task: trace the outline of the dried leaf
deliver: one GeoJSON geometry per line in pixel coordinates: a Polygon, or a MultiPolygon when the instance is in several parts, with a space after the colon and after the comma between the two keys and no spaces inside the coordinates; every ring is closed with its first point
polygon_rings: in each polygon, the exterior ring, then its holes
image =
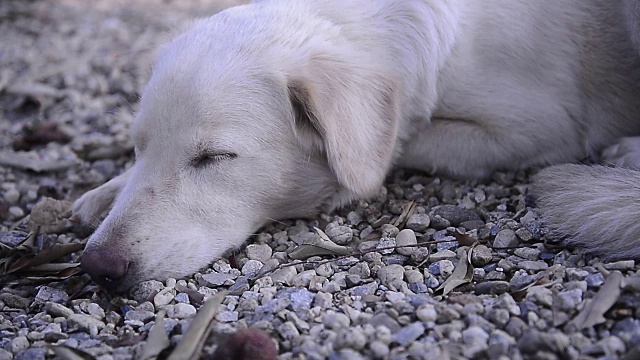
{"type": "Polygon", "coordinates": [[[317,228],[314,228],[319,236],[314,238],[308,243],[301,244],[294,250],[288,254],[292,259],[299,260],[304,260],[313,256],[334,255],[346,255],[350,254],[350,249],[347,247],[338,245],[331,241],[327,235],[321,230],[317,228]]]}
{"type": "Polygon", "coordinates": [[[316,227],[313,228],[320,237],[322,239],[326,241],[331,241],[329,236],[323,231],[320,229],[316,227]]]}
{"type": "MultiPolygon", "coordinates": [[[[6,272],[6,275],[23,269],[27,269],[52,262],[72,253],[82,250],[85,245],[78,243],[72,243],[68,244],[56,244],[39,252],[37,255],[27,255],[20,258],[14,262],[6,272]]],[[[59,269],[51,271],[61,271],[59,269]]]]}
{"type": "Polygon", "coordinates": [[[453,237],[454,236],[461,246],[471,246],[478,241],[471,236],[460,229],[458,228],[457,227],[453,233],[453,237]]]}
{"type": "Polygon", "coordinates": [[[10,266],[14,263],[15,259],[20,257],[25,254],[33,254],[35,251],[35,242],[39,233],[39,228],[36,228],[35,230],[27,235],[24,240],[23,240],[15,246],[10,248],[4,256],[2,263],[2,275],[7,274],[10,266]]]}
{"type": "Polygon", "coordinates": [[[34,276],[21,277],[13,281],[9,284],[33,285],[37,285],[46,284],[53,282],[65,280],[71,277],[83,272],[83,271],[78,263],[76,267],[68,268],[56,273],[37,274],[37,276],[33,275],[34,276]]]}
{"type": "Polygon", "coordinates": [[[49,346],[55,352],[56,358],[70,360],[95,360],[95,357],[81,350],[68,347],[64,346],[49,346]]]}
{"type": "Polygon", "coordinates": [[[591,301],[589,301],[580,313],[569,323],[575,326],[580,330],[594,326],[606,322],[604,315],[615,303],[619,297],[622,291],[623,275],[617,271],[613,271],[606,279],[604,284],[591,301]]]}
{"type": "Polygon", "coordinates": [[[48,263],[44,264],[25,269],[20,272],[27,273],[58,273],[69,269],[81,267],[79,263],[48,263]]]}
{"type": "Polygon", "coordinates": [[[41,229],[37,228],[30,232],[24,240],[15,247],[12,249],[15,251],[31,251],[37,246],[35,246],[37,238],[40,233],[40,230],[41,229]]]}
{"type": "Polygon", "coordinates": [[[143,349],[142,355],[140,357],[141,360],[147,360],[156,359],[160,354],[164,350],[170,346],[170,341],[166,333],[163,323],[165,316],[165,310],[160,310],[157,315],[153,326],[150,331],[143,349]]]}
{"type": "Polygon", "coordinates": [[[51,142],[56,142],[66,144],[71,140],[71,136],[59,128],[59,124],[51,122],[45,122],[43,123],[39,123],[34,125],[30,124],[25,125],[22,130],[24,135],[14,139],[13,144],[13,149],[17,151],[22,150],[30,150],[35,146],[47,144],[51,142]]]}
{"type": "Polygon", "coordinates": [[[224,299],[227,293],[226,291],[221,291],[215,295],[212,299],[204,303],[200,308],[183,337],[182,340],[176,347],[169,356],[167,360],[195,360],[199,358],[202,349],[212,328],[211,325],[218,311],[218,308],[224,299]]]}
{"type": "Polygon", "coordinates": [[[412,202],[407,203],[402,206],[402,211],[400,215],[397,220],[392,224],[401,230],[403,229],[405,225],[407,220],[414,214],[416,213],[417,209],[417,205],[415,201],[410,201],[412,202]]]}
{"type": "Polygon", "coordinates": [[[463,250],[458,263],[452,274],[436,289],[436,291],[443,290],[443,295],[446,295],[459,286],[470,282],[473,278],[473,271],[474,269],[471,263],[471,255],[475,245],[470,248],[468,253],[463,250]]]}

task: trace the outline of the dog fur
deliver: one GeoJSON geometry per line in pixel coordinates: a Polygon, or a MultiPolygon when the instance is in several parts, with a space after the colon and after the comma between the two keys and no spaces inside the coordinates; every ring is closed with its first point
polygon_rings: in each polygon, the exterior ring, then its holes
{"type": "MultiPolygon", "coordinates": [[[[535,177],[532,189],[537,198],[537,202],[544,215],[545,222],[557,236],[566,237],[568,244],[582,247],[588,252],[609,260],[630,259],[640,259],[640,186],[640,137],[626,137],[603,151],[601,162],[610,166],[562,165],[554,166],[543,170],[535,177]]],[[[634,0],[624,0],[624,17],[632,43],[637,53],[640,54],[640,1],[634,0]]]]}
{"type": "Polygon", "coordinates": [[[199,270],[231,248],[238,247],[261,226],[273,219],[310,216],[376,193],[393,165],[458,177],[486,177],[496,170],[572,162],[598,154],[624,137],[639,135],[640,64],[625,22],[625,0],[489,0],[480,2],[460,0],[303,0],[285,1],[266,0],[229,9],[199,22],[160,49],[131,132],[136,148],[136,164],[121,176],[84,195],[74,204],[74,216],[87,222],[112,208],[87,244],[82,264],[95,279],[120,291],[141,280],[183,276],[199,270]],[[92,265],[101,259],[118,260],[114,277],[92,265]]]}

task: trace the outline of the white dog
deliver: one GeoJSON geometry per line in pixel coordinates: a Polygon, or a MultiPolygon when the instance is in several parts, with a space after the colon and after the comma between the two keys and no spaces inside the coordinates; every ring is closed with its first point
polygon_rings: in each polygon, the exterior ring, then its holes
{"type": "MultiPolygon", "coordinates": [[[[559,165],[545,169],[535,177],[534,190],[538,197],[538,203],[544,212],[545,222],[558,234],[567,238],[567,243],[583,247],[589,252],[611,259],[640,259],[640,170],[640,137],[627,137],[604,151],[603,156],[605,162],[622,167],[615,168],[600,166],[559,165]]],[[[624,8],[624,16],[632,42],[638,54],[640,54],[640,0],[628,0],[623,2],[624,8]]],[[[640,120],[640,114],[636,114],[636,122],[640,120]]],[[[638,77],[633,78],[640,84],[638,77]]]]}
{"type": "Polygon", "coordinates": [[[137,149],[134,168],[78,199],[73,213],[82,220],[92,219],[111,207],[110,213],[90,239],[81,262],[96,281],[119,291],[142,279],[178,277],[195,272],[231,248],[240,246],[248,236],[271,219],[312,216],[353,200],[376,194],[391,166],[409,167],[456,177],[484,177],[497,170],[576,161],[599,152],[622,137],[640,134],[640,65],[623,21],[622,0],[498,0],[476,1],[450,0],[317,0],[263,1],[230,9],[195,24],[160,50],[131,132],[137,149]]]}

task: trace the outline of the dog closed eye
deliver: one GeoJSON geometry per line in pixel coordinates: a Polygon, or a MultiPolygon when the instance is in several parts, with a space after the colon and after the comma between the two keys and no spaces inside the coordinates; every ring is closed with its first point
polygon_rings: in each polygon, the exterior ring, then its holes
{"type": "Polygon", "coordinates": [[[237,158],[237,154],[229,152],[203,152],[198,154],[194,157],[190,159],[189,163],[191,167],[198,169],[204,168],[215,164],[221,161],[230,160],[237,158]]]}

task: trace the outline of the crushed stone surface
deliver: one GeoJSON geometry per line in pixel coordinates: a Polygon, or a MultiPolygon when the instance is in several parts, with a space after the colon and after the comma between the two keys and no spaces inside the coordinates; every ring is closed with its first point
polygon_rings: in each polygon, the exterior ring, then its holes
{"type": "MultiPolygon", "coordinates": [[[[61,345],[81,350],[98,359],[139,359],[159,310],[167,311],[163,326],[173,346],[179,342],[202,303],[222,290],[228,291],[216,315],[212,335],[203,350],[203,357],[211,356],[225,337],[247,327],[264,330],[277,345],[280,359],[617,359],[638,349],[640,342],[640,298],[638,294],[638,264],[629,260],[609,264],[563,247],[545,229],[528,194],[529,172],[497,173],[485,182],[459,182],[415,172],[396,169],[374,199],[362,200],[312,220],[288,220],[267,225],[231,261],[223,258],[188,278],[143,282],[124,296],[111,295],[93,284],[86,274],[37,285],[4,285],[0,290],[0,359],[37,359],[54,358],[49,345],[61,345]],[[313,237],[317,226],[336,244],[353,248],[353,255],[325,261],[331,257],[314,257],[290,266],[287,254],[298,246],[295,241],[313,237]],[[598,294],[598,303],[611,302],[596,325],[582,328],[579,316],[598,294]],[[614,295],[598,293],[615,270],[629,283],[614,295]],[[461,283],[446,294],[442,290],[456,280],[461,283]],[[413,201],[413,214],[399,221],[413,201]],[[455,271],[466,263],[466,272],[455,271]]],[[[235,1],[79,0],[39,1],[5,0],[0,2],[0,160],[0,211],[0,243],[13,246],[26,237],[31,212],[50,217],[54,225],[37,238],[39,244],[69,244],[85,242],[89,232],[66,222],[57,202],[43,203],[49,199],[74,201],[83,192],[109,180],[132,164],[129,130],[137,104],[145,58],[168,31],[188,19],[213,13],[235,1]],[[5,160],[21,151],[19,161],[5,160]]],[[[78,262],[81,253],[73,253],[65,261],[78,262]]],[[[597,305],[588,321],[597,317],[597,305]]]]}

